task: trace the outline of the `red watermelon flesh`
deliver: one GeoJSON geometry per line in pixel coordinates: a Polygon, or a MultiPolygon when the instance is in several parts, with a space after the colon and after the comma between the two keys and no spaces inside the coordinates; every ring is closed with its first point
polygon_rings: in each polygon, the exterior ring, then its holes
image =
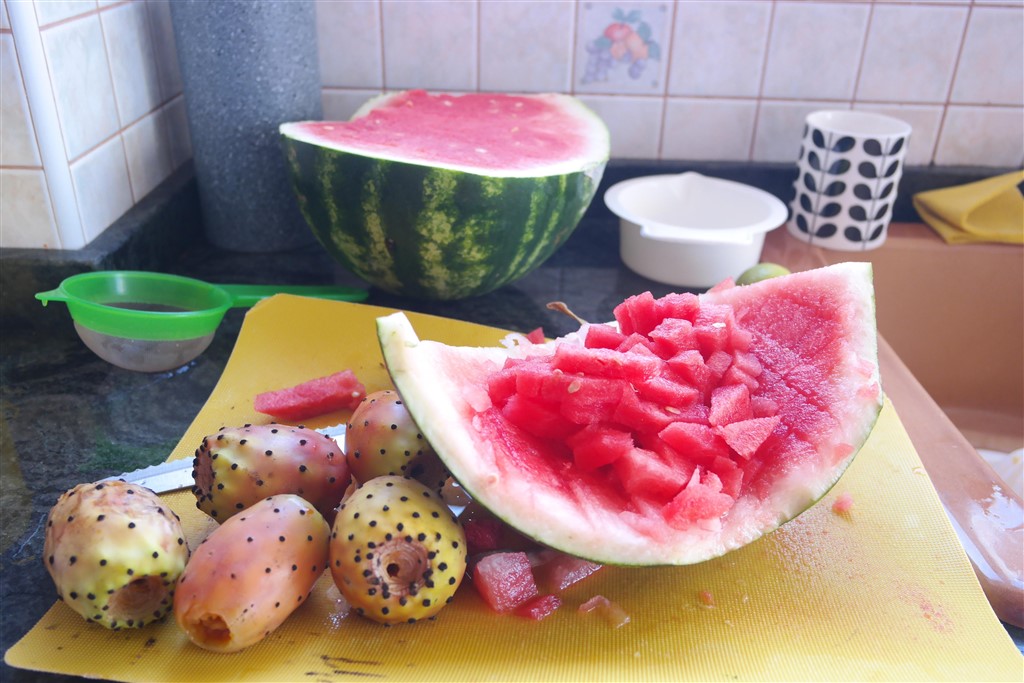
{"type": "Polygon", "coordinates": [[[836,482],[871,431],[883,401],[877,368],[877,344],[870,265],[848,263],[741,286],[721,286],[703,295],[675,294],[657,300],[648,293],[629,298],[614,310],[615,325],[586,325],[578,332],[546,344],[488,348],[453,347],[417,338],[407,319],[400,313],[378,319],[378,331],[387,366],[412,415],[451,472],[475,499],[524,534],[561,551],[603,563],[640,564],[684,564],[706,560],[751,542],[806,509],[836,482]]]}
{"type": "Polygon", "coordinates": [[[561,164],[578,167],[580,159],[607,159],[607,135],[596,121],[584,126],[585,119],[566,116],[566,107],[575,110],[581,106],[572,98],[556,93],[525,96],[492,93],[434,94],[419,89],[381,95],[367,103],[347,122],[306,121],[289,124],[288,134],[298,139],[314,140],[321,145],[375,157],[499,176],[551,174],[565,172],[561,164]]]}

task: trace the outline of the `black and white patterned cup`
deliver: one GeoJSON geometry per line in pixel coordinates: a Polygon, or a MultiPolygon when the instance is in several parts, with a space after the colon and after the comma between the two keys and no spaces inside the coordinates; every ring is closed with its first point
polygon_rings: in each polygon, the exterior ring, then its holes
{"type": "Polygon", "coordinates": [[[874,113],[848,110],[814,111],[806,119],[797,165],[799,174],[795,182],[795,195],[791,205],[792,215],[787,227],[788,233],[803,241],[832,250],[859,251],[877,248],[885,241],[902,172],[911,129],[910,125],[898,119],[874,113]]]}

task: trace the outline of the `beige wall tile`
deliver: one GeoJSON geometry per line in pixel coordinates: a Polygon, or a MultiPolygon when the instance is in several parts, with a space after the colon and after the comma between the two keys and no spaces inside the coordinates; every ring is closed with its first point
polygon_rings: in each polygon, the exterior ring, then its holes
{"type": "Polygon", "coordinates": [[[662,102],[660,98],[647,97],[581,95],[580,99],[600,116],[609,129],[611,144],[611,156],[615,158],[657,158],[659,149],[662,124],[662,102]]]}
{"type": "Polygon", "coordinates": [[[1018,167],[1024,164],[1024,130],[1024,108],[1018,107],[993,108],[989,107],[950,106],[943,124],[935,155],[935,163],[941,165],[959,164],[1002,167],[1018,167]]]}
{"type": "Polygon", "coordinates": [[[1002,7],[976,7],[971,15],[960,62],[951,96],[953,103],[1024,105],[1024,24],[1024,8],[1002,7]]]}
{"type": "Polygon", "coordinates": [[[384,57],[384,86],[388,89],[419,88],[445,90],[475,90],[477,85],[477,3],[447,0],[431,2],[385,2],[382,6],[382,18],[384,57]]]}
{"type": "Polygon", "coordinates": [[[575,67],[573,86],[578,93],[662,95],[667,91],[666,77],[673,8],[673,2],[583,2],[578,4],[575,67]]]}
{"type": "Polygon", "coordinates": [[[316,4],[317,33],[321,82],[324,87],[338,86],[361,88],[381,88],[383,84],[380,3],[375,0],[360,0],[345,2],[318,0],[316,4]]]}
{"type": "Polygon", "coordinates": [[[544,0],[522,0],[511,2],[496,0],[485,1],[480,4],[480,89],[485,91],[508,92],[567,92],[571,85],[572,53],[573,3],[551,2],[544,0]]]}
{"type": "Polygon", "coordinates": [[[25,88],[13,38],[10,34],[0,35],[0,164],[7,166],[41,166],[41,162],[25,88]]]}
{"type": "Polygon", "coordinates": [[[124,130],[123,135],[125,154],[133,199],[135,203],[142,199],[170,174],[172,167],[172,162],[169,137],[167,129],[167,113],[163,110],[159,110],[142,118],[124,130]]]}
{"type": "Polygon", "coordinates": [[[61,244],[50,204],[46,186],[44,173],[40,170],[18,169],[6,169],[0,169],[0,246],[7,248],[60,248],[61,244]]]}
{"type": "Polygon", "coordinates": [[[750,155],[756,117],[756,102],[749,100],[731,100],[671,98],[666,105],[665,122],[662,146],[662,158],[669,159],[746,161],[750,155]]]}
{"type": "Polygon", "coordinates": [[[115,136],[73,163],[70,167],[86,242],[90,242],[133,205],[124,146],[121,136],[115,136]]]}
{"type": "Polygon", "coordinates": [[[94,14],[46,29],[42,33],[42,40],[47,59],[52,87],[67,157],[73,160],[117,131],[119,127],[117,110],[99,18],[94,14]]]}
{"type": "Polygon", "coordinates": [[[890,102],[943,102],[949,90],[968,8],[964,6],[948,7],[927,5],[919,6],[896,5],[875,7],[865,52],[856,99],[890,102]]]}
{"type": "Polygon", "coordinates": [[[153,111],[160,104],[161,98],[159,78],[148,21],[146,5],[142,2],[134,2],[113,7],[101,13],[104,35],[121,125],[128,126],[153,111]]]}
{"type": "Polygon", "coordinates": [[[849,99],[853,96],[856,74],[862,51],[870,6],[866,4],[803,2],[779,2],[776,6],[767,58],[763,95],[772,98],[819,99],[849,99]]]}
{"type": "Polygon", "coordinates": [[[759,2],[724,2],[716,1],[678,3],[671,54],[668,91],[670,95],[691,95],[737,97],[756,97],[759,92],[771,15],[771,3],[759,2]]]}
{"type": "Polygon", "coordinates": [[[849,109],[848,104],[840,101],[828,102],[785,101],[787,102],[761,102],[752,150],[752,160],[764,162],[796,162],[806,116],[813,111],[831,109],[849,109]]]}
{"type": "Polygon", "coordinates": [[[96,10],[97,6],[96,0],[34,0],[35,9],[39,25],[42,27],[55,22],[64,20],[96,10]]]}

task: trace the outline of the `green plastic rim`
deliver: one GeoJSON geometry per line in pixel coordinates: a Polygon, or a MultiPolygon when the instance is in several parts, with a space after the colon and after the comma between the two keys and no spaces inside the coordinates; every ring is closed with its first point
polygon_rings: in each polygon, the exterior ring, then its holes
{"type": "Polygon", "coordinates": [[[225,313],[233,304],[232,296],[222,288],[196,279],[167,274],[138,271],[105,271],[79,274],[65,279],[57,289],[34,295],[46,305],[50,301],[65,302],[72,318],[76,323],[98,333],[128,339],[162,341],[193,339],[211,334],[217,329],[225,313]]]}

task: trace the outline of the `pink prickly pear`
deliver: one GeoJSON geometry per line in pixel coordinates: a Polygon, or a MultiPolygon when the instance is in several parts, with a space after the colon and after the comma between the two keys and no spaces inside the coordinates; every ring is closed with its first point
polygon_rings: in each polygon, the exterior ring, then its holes
{"type": "Polygon", "coordinates": [[[192,490],[197,499],[197,507],[220,522],[270,495],[287,494],[301,495],[330,520],[351,479],[344,452],[334,440],[311,429],[271,423],[264,425],[246,425],[235,428],[223,428],[215,434],[205,437],[195,455],[193,469],[195,484],[192,490]]]}
{"type": "Polygon", "coordinates": [[[218,526],[197,548],[178,582],[174,605],[175,620],[195,644],[212,651],[233,652],[258,642],[278,627],[308,596],[327,564],[330,527],[319,512],[308,502],[296,495],[283,494],[264,499],[218,526]]]}
{"type": "Polygon", "coordinates": [[[171,609],[175,582],[186,566],[189,551],[179,519],[151,490],[121,481],[79,484],[63,494],[49,513],[44,544],[45,563],[62,600],[85,618],[109,628],[140,627],[165,616],[171,609]]]}

